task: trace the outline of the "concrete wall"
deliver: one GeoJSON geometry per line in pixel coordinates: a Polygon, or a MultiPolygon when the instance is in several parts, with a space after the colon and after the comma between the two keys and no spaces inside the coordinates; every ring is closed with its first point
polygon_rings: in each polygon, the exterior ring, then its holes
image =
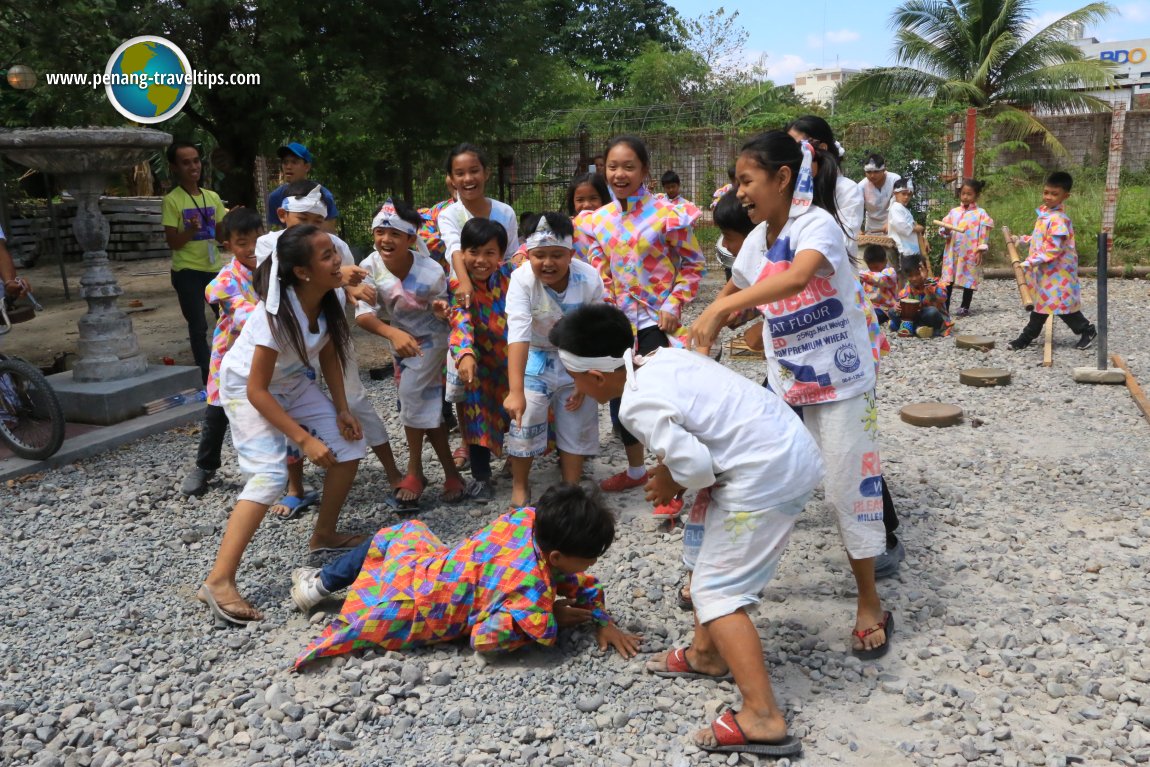
{"type": "MultiPolygon", "coordinates": [[[[1110,137],[1110,129],[1112,117],[1110,113],[1041,117],[1042,122],[1050,129],[1068,151],[1070,156],[1069,162],[1055,156],[1043,145],[1040,137],[1036,136],[1029,139],[1030,152],[1012,152],[1002,155],[1002,164],[1010,164],[1023,159],[1032,159],[1046,169],[1052,170],[1068,165],[1097,165],[1106,161],[1110,137]]],[[[1123,162],[1123,170],[1140,171],[1150,167],[1150,110],[1136,110],[1127,113],[1125,124],[1123,162]]],[[[1001,140],[996,136],[995,141],[1001,140]]]]}

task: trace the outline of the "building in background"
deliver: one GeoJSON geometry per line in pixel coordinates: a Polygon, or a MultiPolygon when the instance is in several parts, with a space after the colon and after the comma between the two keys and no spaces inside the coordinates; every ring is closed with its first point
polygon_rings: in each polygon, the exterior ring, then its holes
{"type": "Polygon", "coordinates": [[[1070,41],[1082,51],[1087,59],[1113,62],[1116,88],[1110,90],[1089,91],[1090,94],[1111,103],[1125,103],[1128,109],[1150,109],[1150,38],[1132,40],[1100,42],[1094,37],[1081,37],[1070,41]]]}
{"type": "Polygon", "coordinates": [[[839,67],[827,67],[800,72],[795,75],[794,86],[794,93],[801,99],[811,104],[833,105],[837,89],[840,85],[851,77],[859,73],[859,70],[839,67]]]}

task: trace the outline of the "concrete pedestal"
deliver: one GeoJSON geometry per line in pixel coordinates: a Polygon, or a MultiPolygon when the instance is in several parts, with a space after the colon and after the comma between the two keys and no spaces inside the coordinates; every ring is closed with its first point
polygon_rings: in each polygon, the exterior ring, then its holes
{"type": "Polygon", "coordinates": [[[148,365],[141,375],[109,381],[93,382],[78,382],[70,371],[47,377],[57,395],[65,413],[66,420],[71,422],[101,425],[116,424],[141,415],[145,403],[178,393],[183,390],[202,387],[201,371],[197,366],[180,366],[148,365]]]}

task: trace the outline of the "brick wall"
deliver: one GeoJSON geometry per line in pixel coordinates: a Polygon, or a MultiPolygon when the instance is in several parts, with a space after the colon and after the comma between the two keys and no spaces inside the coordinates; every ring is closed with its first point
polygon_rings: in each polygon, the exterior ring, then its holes
{"type": "MultiPolygon", "coordinates": [[[[1071,165],[1098,165],[1106,161],[1112,115],[1109,112],[1096,114],[1045,117],[1041,119],[1069,152],[1071,165]]],[[[1150,166],[1150,110],[1134,110],[1126,115],[1123,160],[1123,169],[1138,171],[1146,169],[1150,166]]],[[[1023,159],[1032,159],[1048,171],[1067,166],[1067,162],[1054,156],[1050,150],[1044,146],[1040,137],[1036,136],[1028,140],[1030,152],[1005,152],[1000,159],[1003,164],[1010,164],[1023,159]]],[[[1001,138],[995,136],[996,143],[1001,138]]]]}

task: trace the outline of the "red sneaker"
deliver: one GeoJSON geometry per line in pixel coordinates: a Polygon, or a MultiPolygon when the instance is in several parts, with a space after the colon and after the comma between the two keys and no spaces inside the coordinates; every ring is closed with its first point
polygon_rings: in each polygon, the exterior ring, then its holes
{"type": "Polygon", "coordinates": [[[660,517],[678,517],[683,509],[684,501],[680,498],[674,498],[668,504],[655,506],[653,510],[653,516],[660,517]]]}
{"type": "Polygon", "coordinates": [[[647,478],[646,474],[637,479],[631,478],[625,470],[600,482],[600,488],[606,492],[620,492],[642,486],[646,484],[647,478]]]}

